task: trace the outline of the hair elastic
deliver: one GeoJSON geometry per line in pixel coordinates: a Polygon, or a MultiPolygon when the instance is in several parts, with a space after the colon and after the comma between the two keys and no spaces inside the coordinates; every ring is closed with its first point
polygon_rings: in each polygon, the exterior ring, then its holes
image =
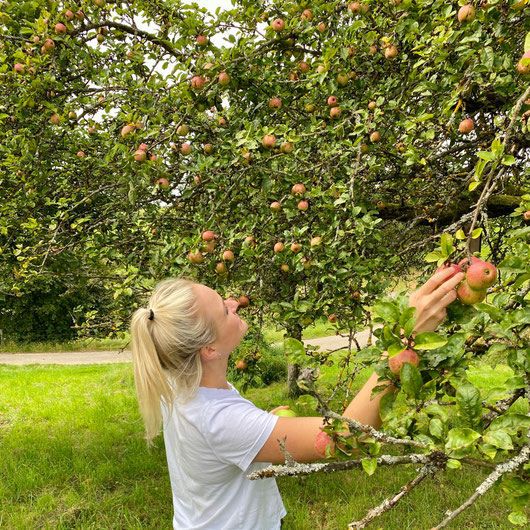
{"type": "Polygon", "coordinates": [[[152,309],[150,309],[150,314],[148,318],[150,319],[148,320],[153,320],[154,318],[154,313],[152,309]]]}

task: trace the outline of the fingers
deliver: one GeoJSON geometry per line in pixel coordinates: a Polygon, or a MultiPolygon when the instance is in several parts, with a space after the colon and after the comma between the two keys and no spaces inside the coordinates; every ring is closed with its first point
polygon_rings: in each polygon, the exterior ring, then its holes
{"type": "Polygon", "coordinates": [[[464,273],[457,273],[455,276],[447,280],[443,283],[432,293],[435,298],[441,298],[448,293],[452,292],[457,285],[463,280],[465,276],[464,273]]]}
{"type": "Polygon", "coordinates": [[[418,289],[417,293],[422,295],[426,295],[430,294],[446,281],[454,272],[454,270],[452,267],[448,267],[436,273],[423,285],[418,289]]]}

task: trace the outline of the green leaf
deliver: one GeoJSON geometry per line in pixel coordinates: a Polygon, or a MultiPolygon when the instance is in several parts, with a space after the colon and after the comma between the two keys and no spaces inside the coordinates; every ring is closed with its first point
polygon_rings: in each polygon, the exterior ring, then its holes
{"type": "Polygon", "coordinates": [[[469,184],[468,191],[472,191],[478,187],[480,183],[481,182],[476,182],[474,181],[469,184]]]}
{"type": "Polygon", "coordinates": [[[488,432],[495,430],[505,430],[508,434],[513,435],[517,434],[519,432],[530,428],[530,417],[522,414],[505,414],[501,416],[496,418],[495,418],[489,427],[488,432]]]}
{"type": "Polygon", "coordinates": [[[377,315],[387,322],[398,323],[400,314],[398,309],[394,303],[388,302],[380,302],[374,306],[374,310],[377,315]]]}
{"type": "Polygon", "coordinates": [[[473,231],[471,235],[472,240],[473,239],[477,239],[482,233],[482,228],[478,228],[474,230],[473,231]]]}
{"type": "Polygon", "coordinates": [[[461,464],[459,460],[452,459],[448,459],[446,463],[446,467],[450,469],[459,469],[461,468],[461,464]]]}
{"type": "Polygon", "coordinates": [[[383,395],[379,403],[379,411],[381,419],[384,421],[385,419],[392,410],[396,399],[396,395],[393,392],[383,395]]]}
{"type": "Polygon", "coordinates": [[[500,449],[507,450],[513,449],[513,446],[511,438],[505,431],[500,430],[497,430],[486,433],[483,437],[483,441],[500,449]]]}
{"type": "Polygon", "coordinates": [[[463,448],[469,447],[481,437],[479,433],[469,428],[454,428],[449,431],[447,439],[445,446],[446,451],[452,451],[463,448]]]}
{"type": "Polygon", "coordinates": [[[404,329],[404,335],[406,338],[410,338],[413,332],[414,328],[416,324],[416,318],[414,317],[408,320],[405,324],[404,329]]]}
{"type": "Polygon", "coordinates": [[[526,526],[527,522],[527,517],[522,512],[518,511],[512,511],[508,516],[508,520],[513,524],[517,526],[526,526]]]}
{"type": "Polygon", "coordinates": [[[530,51],[530,30],[526,35],[524,43],[524,50],[525,52],[530,51]]]}
{"type": "Polygon", "coordinates": [[[456,232],[455,237],[455,238],[459,240],[463,240],[467,237],[462,229],[460,229],[456,232]]]}
{"type": "Polygon", "coordinates": [[[430,350],[439,348],[447,344],[448,340],[445,338],[434,332],[423,332],[418,334],[417,334],[414,340],[414,348],[421,350],[430,350]]]}
{"type": "Polygon", "coordinates": [[[400,376],[403,390],[410,396],[416,398],[418,395],[423,385],[423,382],[420,371],[414,366],[407,362],[402,365],[400,376]]]}
{"type": "Polygon", "coordinates": [[[310,357],[306,355],[306,351],[303,343],[298,340],[294,338],[288,338],[284,340],[284,353],[286,358],[289,363],[293,364],[297,364],[302,366],[310,364],[310,357]]]}
{"type": "Polygon", "coordinates": [[[515,164],[515,159],[513,156],[509,155],[504,155],[501,163],[504,165],[510,166],[514,164],[515,164]]]}
{"type": "Polygon", "coordinates": [[[436,251],[434,252],[428,253],[426,257],[425,258],[426,262],[430,263],[435,262],[436,262],[441,258],[443,257],[441,253],[436,251]]]}
{"type": "Polygon", "coordinates": [[[482,159],[490,162],[495,160],[497,157],[494,153],[490,152],[483,151],[479,151],[478,153],[478,157],[482,159]]]}
{"type": "Polygon", "coordinates": [[[430,434],[436,438],[441,439],[443,438],[445,430],[444,428],[444,424],[441,420],[437,418],[434,418],[430,420],[429,425],[429,430],[430,434]]]}
{"type": "Polygon", "coordinates": [[[441,244],[442,254],[445,256],[450,256],[454,250],[453,241],[453,239],[451,235],[447,233],[443,233],[441,239],[441,244]]]}
{"type": "Polygon", "coordinates": [[[503,387],[506,381],[515,376],[513,369],[505,364],[499,364],[494,367],[492,367],[484,363],[480,363],[478,364],[469,366],[466,375],[469,382],[480,389],[485,390],[490,390],[494,388],[503,387]]]}
{"type": "Polygon", "coordinates": [[[480,392],[470,383],[464,383],[457,388],[456,395],[456,403],[458,415],[462,420],[464,425],[468,427],[475,427],[481,422],[482,409],[480,392]]]}
{"type": "Polygon", "coordinates": [[[377,467],[377,460],[376,458],[373,458],[369,459],[363,459],[362,462],[362,466],[365,472],[370,476],[374,473],[377,467]]]}

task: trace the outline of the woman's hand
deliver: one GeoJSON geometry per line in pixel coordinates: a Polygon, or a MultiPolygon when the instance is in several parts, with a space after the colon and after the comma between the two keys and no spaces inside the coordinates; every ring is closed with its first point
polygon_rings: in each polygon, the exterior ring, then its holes
{"type": "Polygon", "coordinates": [[[279,406],[275,408],[272,410],[268,412],[271,414],[275,414],[276,411],[284,409],[290,409],[290,406],[279,406]]]}
{"type": "Polygon", "coordinates": [[[446,317],[446,307],[456,299],[456,292],[455,288],[464,278],[464,273],[459,273],[448,279],[454,272],[453,268],[449,267],[439,272],[435,273],[429,280],[410,296],[409,301],[409,305],[416,308],[415,319],[416,317],[415,333],[434,331],[446,317]]]}

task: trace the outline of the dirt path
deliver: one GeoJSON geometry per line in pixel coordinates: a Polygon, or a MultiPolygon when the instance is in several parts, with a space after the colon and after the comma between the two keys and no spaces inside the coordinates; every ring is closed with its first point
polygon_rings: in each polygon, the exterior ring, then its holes
{"type": "MultiPolygon", "coordinates": [[[[122,352],[116,351],[98,351],[42,353],[0,353],[0,364],[19,365],[42,364],[77,365],[90,364],[102,364],[126,362],[132,362],[132,353],[129,349],[122,352]]],[[[309,344],[314,346],[319,345],[322,350],[344,348],[348,347],[348,339],[338,336],[329,336],[325,337],[303,340],[304,344],[309,344]]],[[[365,346],[369,331],[364,331],[356,335],[360,345],[365,346]]]]}

